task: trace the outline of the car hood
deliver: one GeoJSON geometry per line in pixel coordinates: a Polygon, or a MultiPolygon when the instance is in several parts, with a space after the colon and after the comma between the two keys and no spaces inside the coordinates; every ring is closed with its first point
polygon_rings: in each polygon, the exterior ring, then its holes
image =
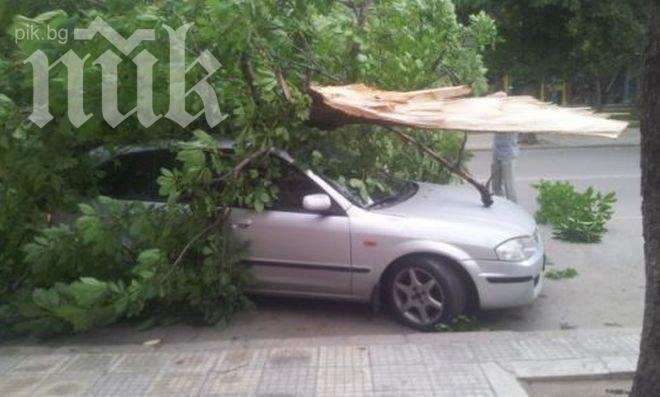
{"type": "Polygon", "coordinates": [[[532,216],[520,206],[508,200],[498,197],[494,197],[494,203],[489,207],[484,207],[476,190],[468,187],[449,185],[438,185],[426,183],[418,183],[419,188],[416,194],[403,202],[375,210],[374,212],[397,217],[410,219],[418,225],[432,223],[443,229],[450,226],[454,231],[461,228],[472,229],[485,237],[490,237],[496,241],[501,241],[513,237],[525,235],[531,235],[535,232],[536,224],[532,216]]]}

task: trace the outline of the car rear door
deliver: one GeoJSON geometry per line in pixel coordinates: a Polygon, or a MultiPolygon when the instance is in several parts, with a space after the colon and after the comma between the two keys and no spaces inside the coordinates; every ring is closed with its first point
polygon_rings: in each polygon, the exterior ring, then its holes
{"type": "Polygon", "coordinates": [[[119,155],[103,163],[100,168],[102,174],[99,184],[100,194],[123,201],[139,201],[147,204],[160,205],[167,200],[158,194],[159,188],[157,180],[161,173],[161,168],[173,168],[177,167],[176,154],[172,151],[161,149],[130,152],[119,155]]]}

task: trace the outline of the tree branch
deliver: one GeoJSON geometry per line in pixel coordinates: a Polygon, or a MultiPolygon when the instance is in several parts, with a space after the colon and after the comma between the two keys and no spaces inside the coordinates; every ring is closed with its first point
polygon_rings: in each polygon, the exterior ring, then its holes
{"type": "MultiPolygon", "coordinates": [[[[171,266],[164,278],[167,278],[181,262],[192,247],[201,239],[207,236],[210,232],[219,227],[221,227],[229,215],[232,207],[227,206],[222,211],[211,223],[194,236],[184,247],[180,252],[176,259],[171,266]]],[[[229,177],[236,179],[242,170],[253,161],[262,156],[270,152],[273,147],[265,145],[251,154],[240,162],[230,171],[226,174],[227,175],[219,179],[225,181],[229,179],[229,177]]]]}
{"type": "Polygon", "coordinates": [[[459,150],[456,161],[455,162],[453,168],[454,170],[458,170],[461,168],[461,164],[463,160],[464,153],[466,146],[468,138],[468,134],[464,132],[464,134],[460,149],[459,150]]]}
{"type": "Polygon", "coordinates": [[[240,63],[241,69],[250,90],[251,95],[255,105],[259,105],[259,98],[257,90],[254,82],[255,80],[255,76],[251,61],[249,56],[247,53],[243,53],[240,59],[240,63]]]}
{"type": "Polygon", "coordinates": [[[289,104],[294,104],[294,101],[292,97],[290,89],[286,80],[282,72],[278,70],[275,70],[274,72],[276,76],[278,85],[280,88],[285,98],[289,104]]]}
{"type": "Polygon", "coordinates": [[[181,262],[190,249],[194,246],[195,243],[210,233],[214,229],[221,226],[224,222],[228,216],[231,210],[231,207],[225,207],[220,215],[218,215],[214,221],[206,227],[193,237],[184,247],[181,251],[176,259],[172,264],[168,272],[164,277],[165,279],[173,272],[175,268],[179,266],[181,262]]]}
{"type": "Polygon", "coordinates": [[[273,147],[265,145],[259,149],[251,154],[236,165],[226,176],[221,179],[226,181],[230,176],[235,179],[236,179],[242,170],[244,168],[256,159],[268,153],[273,147]]]}
{"type": "Polygon", "coordinates": [[[305,68],[310,71],[318,73],[318,74],[327,78],[338,84],[344,83],[344,80],[341,79],[337,77],[326,72],[319,68],[314,66],[301,63],[293,62],[300,66],[305,68]]]}
{"type": "Polygon", "coordinates": [[[413,138],[413,137],[401,131],[386,125],[384,128],[392,132],[404,142],[411,145],[415,146],[419,151],[428,155],[440,164],[451,173],[455,174],[476,188],[480,192],[482,204],[486,207],[490,207],[493,203],[492,195],[486,186],[477,181],[468,173],[461,169],[455,169],[450,162],[438,154],[426,145],[413,138]]]}

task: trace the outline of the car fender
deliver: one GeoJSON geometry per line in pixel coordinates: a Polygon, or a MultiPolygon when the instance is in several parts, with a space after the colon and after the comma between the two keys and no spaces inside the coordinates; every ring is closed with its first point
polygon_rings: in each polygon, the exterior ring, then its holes
{"type": "Polygon", "coordinates": [[[473,279],[479,272],[478,268],[473,265],[476,262],[469,260],[473,258],[463,250],[453,245],[437,241],[427,240],[412,240],[393,245],[387,248],[374,262],[368,265],[371,270],[369,273],[362,273],[356,272],[353,276],[353,291],[363,300],[370,300],[373,289],[377,286],[388,267],[401,258],[409,255],[418,254],[426,254],[444,257],[454,262],[468,272],[473,279]]]}

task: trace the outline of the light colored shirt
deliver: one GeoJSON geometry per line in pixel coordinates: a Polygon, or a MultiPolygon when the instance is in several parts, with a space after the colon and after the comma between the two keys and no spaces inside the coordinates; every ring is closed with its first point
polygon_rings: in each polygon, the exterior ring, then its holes
{"type": "Polygon", "coordinates": [[[518,133],[511,133],[495,132],[493,140],[493,155],[495,160],[505,161],[512,160],[518,157],[519,153],[518,138],[518,133]]]}

